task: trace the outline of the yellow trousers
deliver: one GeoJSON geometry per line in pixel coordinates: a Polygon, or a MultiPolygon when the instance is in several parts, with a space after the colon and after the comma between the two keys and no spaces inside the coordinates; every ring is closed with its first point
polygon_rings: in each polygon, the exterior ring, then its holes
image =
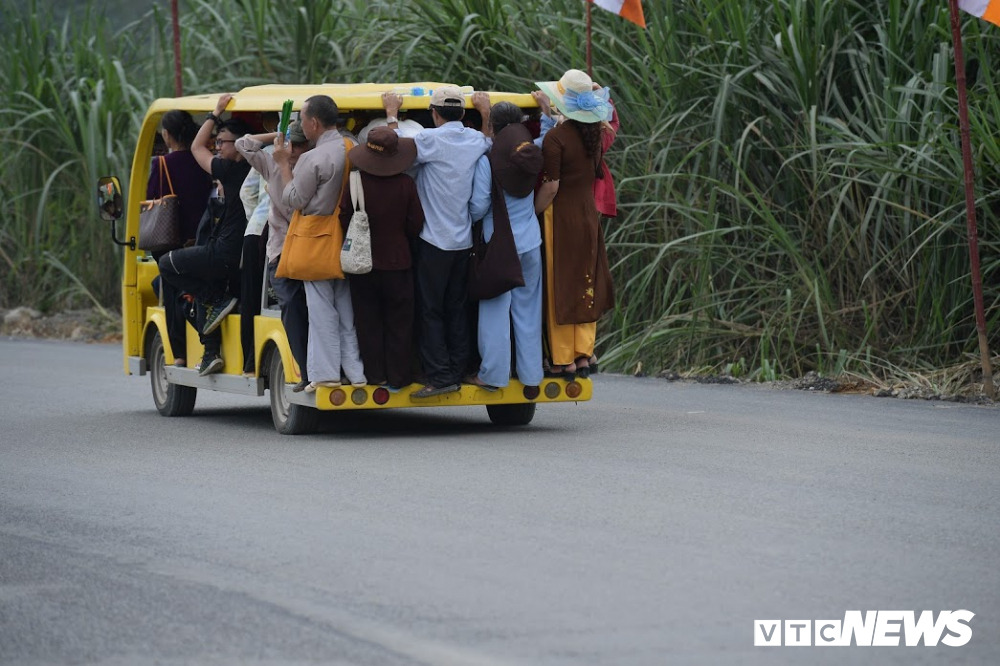
{"type": "Polygon", "coordinates": [[[550,205],[545,211],[543,227],[546,262],[546,325],[551,363],[555,365],[568,365],[574,362],[576,358],[583,357],[590,358],[594,352],[597,322],[565,325],[556,323],[554,299],[553,242],[553,209],[550,205]]]}

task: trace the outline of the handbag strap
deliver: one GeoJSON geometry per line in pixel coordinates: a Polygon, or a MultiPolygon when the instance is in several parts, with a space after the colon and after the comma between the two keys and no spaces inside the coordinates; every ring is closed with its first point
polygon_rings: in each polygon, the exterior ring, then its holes
{"type": "Polygon", "coordinates": [[[493,238],[499,236],[505,239],[509,238],[511,244],[513,241],[513,232],[505,197],[504,191],[495,171],[492,175],[491,193],[493,208],[493,238]]]}
{"type": "Polygon", "coordinates": [[[160,172],[160,198],[164,196],[162,188],[162,179],[165,174],[170,190],[170,195],[175,195],[165,157],[166,156],[159,156],[160,172]]]}
{"type": "Polygon", "coordinates": [[[364,190],[360,172],[356,170],[350,172],[350,190],[354,208],[354,212],[365,212],[365,207],[364,190]]]}

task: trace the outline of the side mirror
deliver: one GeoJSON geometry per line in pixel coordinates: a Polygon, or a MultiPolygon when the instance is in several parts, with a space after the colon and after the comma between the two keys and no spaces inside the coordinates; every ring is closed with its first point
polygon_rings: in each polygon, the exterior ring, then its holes
{"type": "Polygon", "coordinates": [[[118,178],[114,176],[105,177],[99,178],[97,189],[97,202],[101,218],[105,221],[112,222],[116,221],[122,217],[123,213],[123,205],[122,190],[120,182],[118,178]]]}
{"type": "Polygon", "coordinates": [[[121,184],[118,178],[113,176],[99,178],[97,188],[97,201],[99,213],[103,220],[111,223],[111,237],[115,244],[128,247],[132,251],[136,251],[136,240],[133,236],[126,241],[118,240],[116,230],[116,222],[123,216],[124,210],[121,184]]]}

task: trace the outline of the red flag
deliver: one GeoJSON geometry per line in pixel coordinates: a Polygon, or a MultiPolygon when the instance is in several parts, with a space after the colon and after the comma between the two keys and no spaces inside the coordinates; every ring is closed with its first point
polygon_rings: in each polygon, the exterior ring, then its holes
{"type": "Polygon", "coordinates": [[[586,0],[589,2],[618,15],[644,28],[646,27],[641,0],[586,0]]]}

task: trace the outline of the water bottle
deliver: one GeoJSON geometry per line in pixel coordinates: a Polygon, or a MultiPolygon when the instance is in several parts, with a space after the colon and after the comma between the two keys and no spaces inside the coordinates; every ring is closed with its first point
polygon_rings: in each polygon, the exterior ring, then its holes
{"type": "Polygon", "coordinates": [[[398,86],[393,88],[392,92],[401,96],[405,96],[422,97],[434,91],[426,91],[423,87],[417,86],[398,86]]]}

